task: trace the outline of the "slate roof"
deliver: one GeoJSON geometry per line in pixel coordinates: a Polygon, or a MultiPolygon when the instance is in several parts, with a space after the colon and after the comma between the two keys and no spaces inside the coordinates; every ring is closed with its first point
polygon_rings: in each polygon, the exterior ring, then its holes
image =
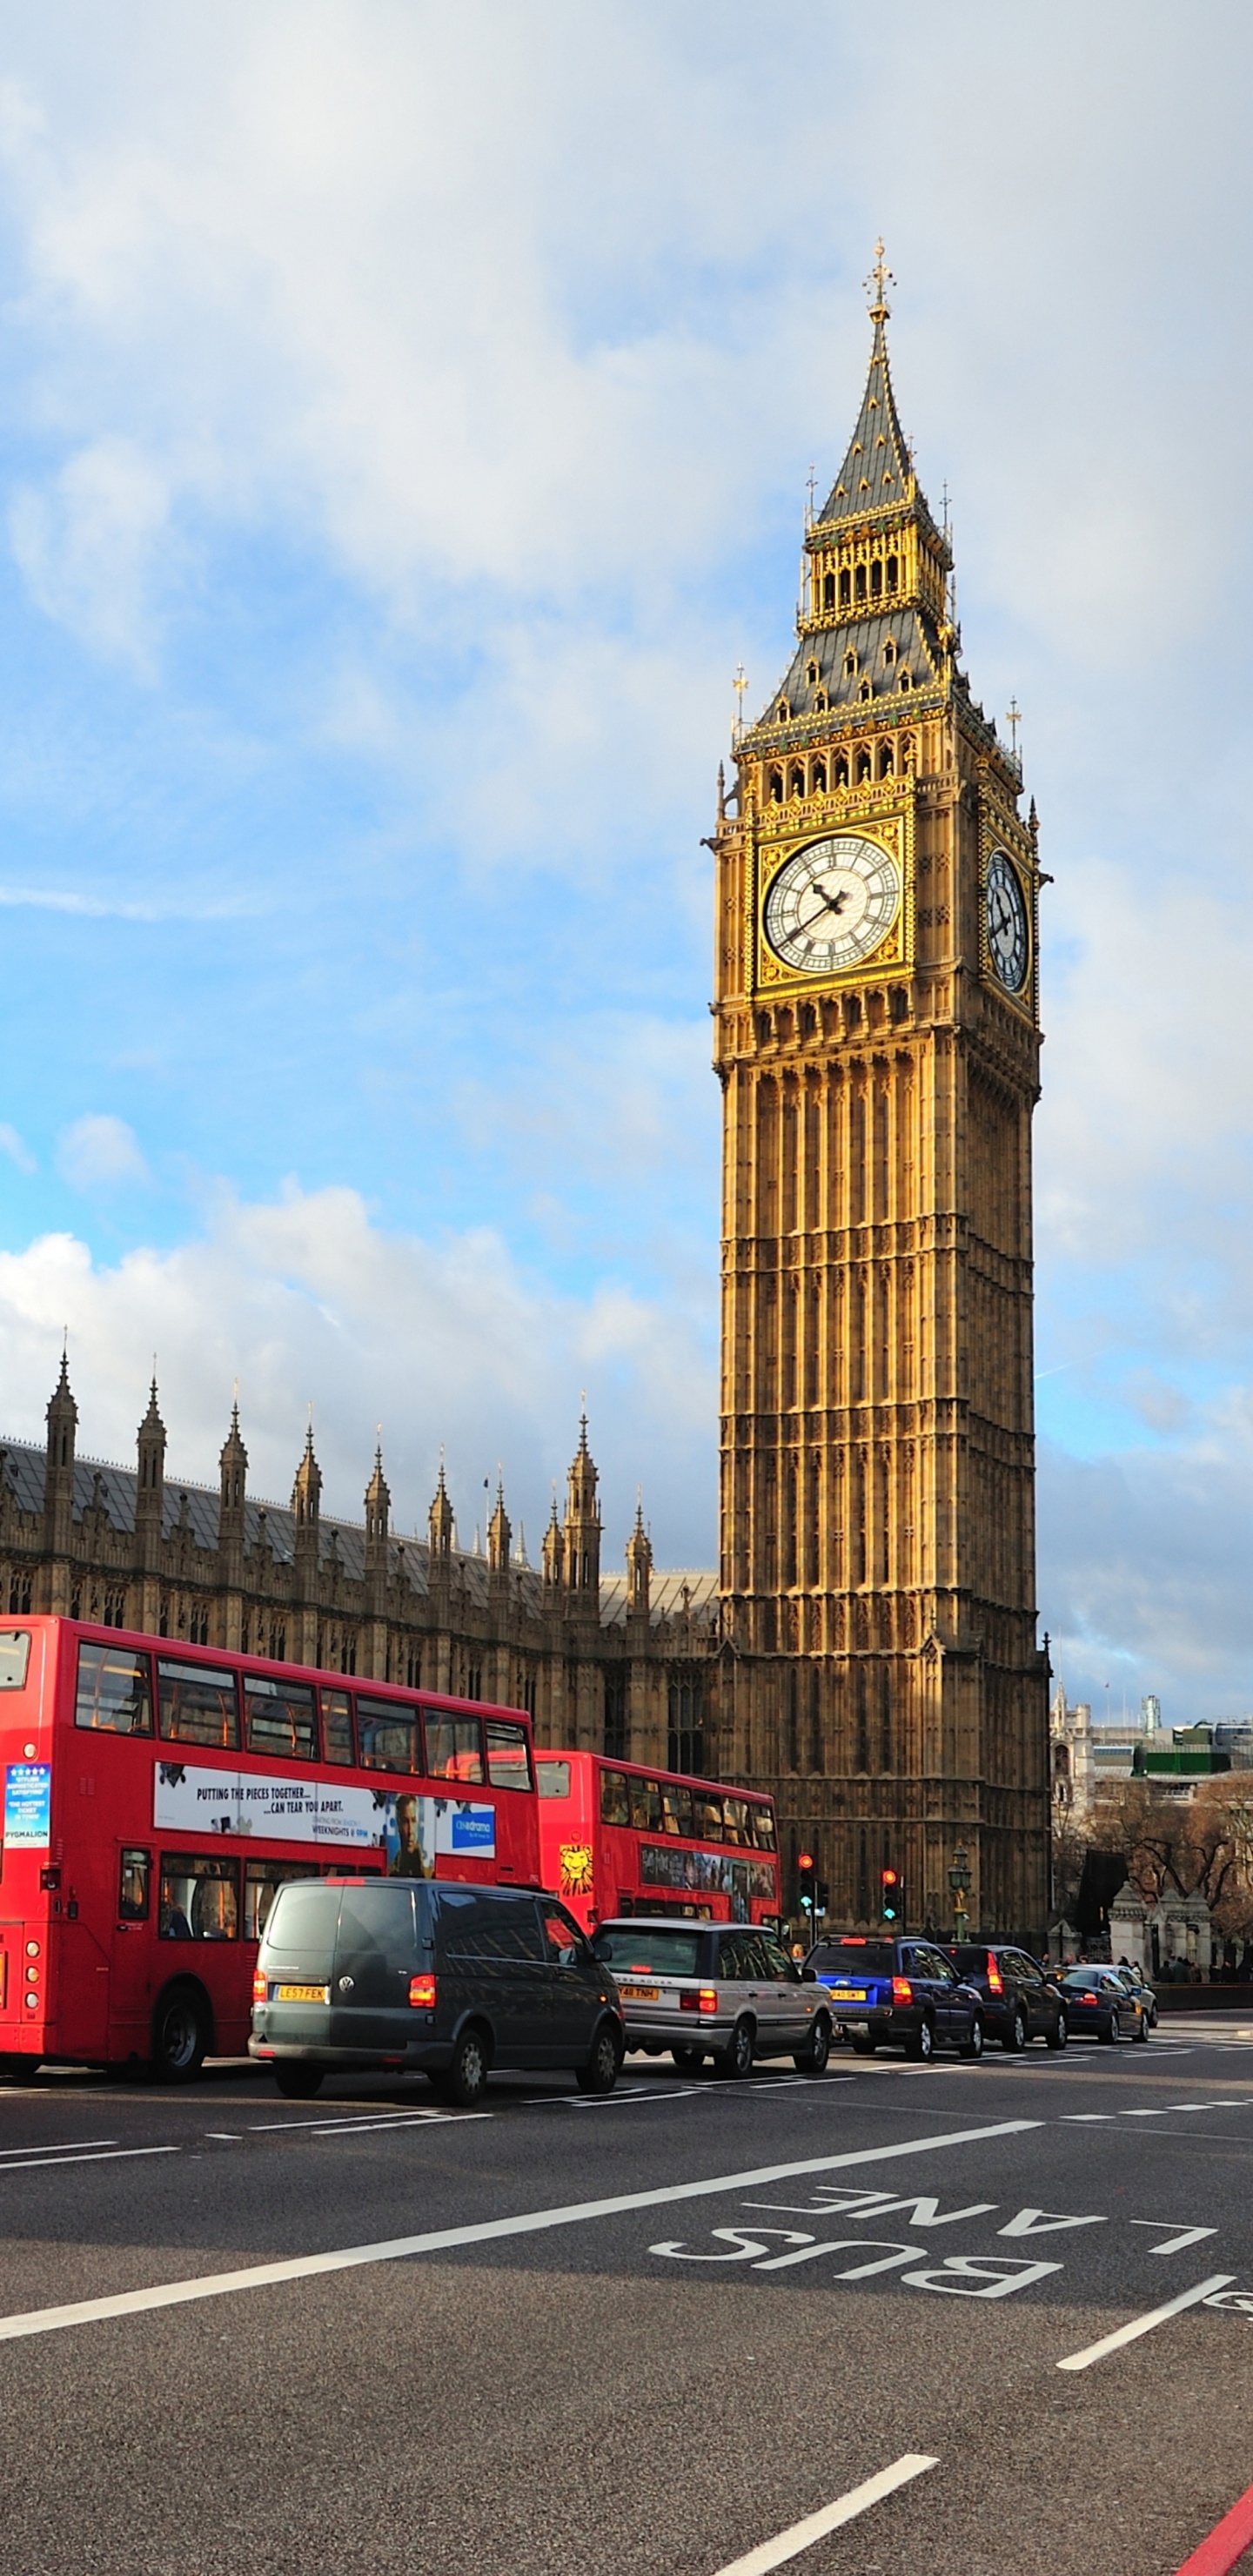
{"type": "MultiPolygon", "coordinates": [[[[943,677],[943,663],[934,621],[918,602],[875,610],[835,628],[821,629],[800,635],[793,660],[773,703],[786,698],[793,721],[815,711],[816,696],[824,692],[831,711],[853,711],[860,707],[863,684],[868,679],[872,688],[871,708],[887,699],[898,702],[907,694],[900,689],[901,674],[908,671],[912,689],[927,688],[943,677]],[[885,661],[884,646],[890,639],[895,647],[895,659],[885,661]],[[810,682],[809,667],[818,664],[818,680],[810,682]],[[851,654],[856,666],[850,674],[845,665],[851,654]]],[[[761,722],[774,722],[773,706],[766,710],[761,722]]]]}
{"type": "Polygon", "coordinates": [[[913,470],[896,409],[891,382],[883,318],[877,314],[866,387],[859,416],[840,472],[820,516],[823,522],[859,516],[897,505],[908,497],[913,470]]]}

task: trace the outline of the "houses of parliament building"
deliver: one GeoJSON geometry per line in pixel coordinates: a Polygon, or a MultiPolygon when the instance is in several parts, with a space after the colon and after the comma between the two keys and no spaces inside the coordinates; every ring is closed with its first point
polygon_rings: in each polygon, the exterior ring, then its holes
{"type": "Polygon", "coordinates": [[[501,1492],[481,1552],[458,1548],[442,1469],[423,1540],[398,1538],[379,1456],[356,1524],[324,1517],[311,1433],[285,1511],[251,1499],[238,1413],[222,1446],[218,1492],[170,1482],[156,1388],[138,1432],[135,1469],[94,1467],[76,1457],[77,1411],[65,1363],[48,1407],[46,1450],[12,1444],[0,1456],[0,1608],[41,1609],[527,1707],[539,1738],[772,1789],[786,1857],[813,1853],[835,1923],[873,1924],[883,1865],[902,1872],[908,1921],[952,1926],[951,1865],[961,1851],[970,1926],[1041,1941],[1047,1912],[1048,1662],[1036,1642],[1030,1121],[1038,1090],[1038,846],[1018,759],[971,695],[952,606],[950,542],[920,489],[892,393],[880,253],[866,388],[846,455],[824,506],[807,519],[795,652],[757,721],[737,724],[732,785],[720,777],[713,835],[715,1065],[723,1096],[721,1487],[718,1572],[659,1575],[639,1514],[618,1569],[601,1566],[601,1516],[586,1421],[536,1569],[517,1561],[501,1492]]]}

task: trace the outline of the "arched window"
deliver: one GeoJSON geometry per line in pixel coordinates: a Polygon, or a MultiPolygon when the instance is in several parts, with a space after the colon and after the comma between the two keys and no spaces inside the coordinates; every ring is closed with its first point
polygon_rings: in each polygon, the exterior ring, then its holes
{"type": "Polygon", "coordinates": [[[894,663],[897,655],[897,646],[894,640],[890,637],[884,641],[883,657],[886,664],[890,665],[894,663]]]}
{"type": "Polygon", "coordinates": [[[803,798],[805,791],[805,782],[803,766],[794,765],[791,772],[790,791],[792,798],[803,798]]]}
{"type": "Polygon", "coordinates": [[[872,695],[871,681],[867,678],[861,681],[858,694],[861,702],[868,702],[872,695]]]}
{"type": "Polygon", "coordinates": [[[903,669],[900,673],[898,679],[898,688],[902,691],[907,691],[912,685],[909,669],[903,669]]]}
{"type": "Polygon", "coordinates": [[[772,802],[779,803],[783,802],[783,776],[780,769],[775,768],[770,771],[769,786],[769,795],[772,802]]]}
{"type": "Polygon", "coordinates": [[[884,741],[879,747],[878,773],[881,781],[895,774],[895,756],[893,744],[889,741],[884,741]]]}
{"type": "Polygon", "coordinates": [[[816,660],[811,658],[807,668],[807,679],[810,686],[816,685],[820,677],[819,666],[816,660]]]}
{"type": "Polygon", "coordinates": [[[870,753],[866,746],[858,747],[856,755],[856,779],[858,784],[869,782],[873,773],[870,753]]]}
{"type": "Polygon", "coordinates": [[[850,603],[850,572],[846,567],[841,569],[839,577],[840,605],[846,608],[850,603]]]}
{"type": "Polygon", "coordinates": [[[824,610],[833,610],[836,604],[836,587],[835,576],[833,572],[828,571],[823,578],[822,598],[824,610]]]}
{"type": "Polygon", "coordinates": [[[888,555],[886,567],[886,587],[889,594],[896,593],[898,586],[899,570],[898,559],[895,555],[888,555]]]}
{"type": "Polygon", "coordinates": [[[826,712],[829,704],[827,693],[822,688],[815,692],[814,703],[815,712],[826,712]]]}
{"type": "Polygon", "coordinates": [[[813,764],[812,779],[813,792],[817,794],[825,794],[827,787],[827,771],[825,761],[818,760],[813,764]]]}
{"type": "Polygon", "coordinates": [[[777,709],[777,720],[781,723],[787,722],[790,717],[790,705],[784,697],[779,703],[777,709]]]}
{"type": "Polygon", "coordinates": [[[901,748],[901,774],[907,776],[913,774],[914,746],[913,739],[907,736],[902,739],[901,748]]]}
{"type": "Polygon", "coordinates": [[[870,594],[873,600],[882,596],[882,562],[877,559],[871,563],[870,572],[870,594]]]}
{"type": "Polygon", "coordinates": [[[866,570],[864,564],[857,564],[855,571],[855,598],[858,603],[864,602],[866,598],[866,570]]]}
{"type": "Polygon", "coordinates": [[[845,654],[843,667],[845,676],[850,677],[855,676],[857,669],[857,654],[851,649],[845,654]]]}
{"type": "Polygon", "coordinates": [[[837,789],[849,787],[849,765],[847,756],[842,753],[837,755],[834,766],[834,784],[837,789]]]}

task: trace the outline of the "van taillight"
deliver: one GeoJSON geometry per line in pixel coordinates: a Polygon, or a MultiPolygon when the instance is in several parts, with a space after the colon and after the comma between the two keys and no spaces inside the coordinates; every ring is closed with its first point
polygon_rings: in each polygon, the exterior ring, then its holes
{"type": "Polygon", "coordinates": [[[893,1976],[892,1981],[893,2004],[907,2004],[913,2001],[913,1991],[911,1981],[905,1977],[893,1976]]]}
{"type": "Polygon", "coordinates": [[[987,1974],[990,1993],[997,1994],[1003,1993],[1003,1981],[995,1956],[989,1953],[987,1961],[987,1974]]]}
{"type": "Polygon", "coordinates": [[[411,2007],[433,2009],[436,2002],[436,1977],[434,1973],[425,1972],[411,1976],[408,1993],[408,2002],[411,2007]]]}
{"type": "Polygon", "coordinates": [[[268,1980],[262,1971],[258,1970],[254,1973],[252,1992],[254,2002],[265,2003],[268,1999],[268,1980]]]}

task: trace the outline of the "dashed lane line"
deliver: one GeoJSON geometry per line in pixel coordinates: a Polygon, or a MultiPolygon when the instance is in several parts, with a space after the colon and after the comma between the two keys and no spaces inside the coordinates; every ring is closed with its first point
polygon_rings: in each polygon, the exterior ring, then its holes
{"type": "Polygon", "coordinates": [[[917,2477],[939,2465],[937,2457],[908,2453],[841,2497],[723,2568],[718,2576],[769,2576],[769,2572],[783,2565],[917,2477]]]}
{"type": "Polygon", "coordinates": [[[98,2298],[27,2311],[0,2318],[0,2340],[7,2341],[379,2263],[528,2235],[703,2197],[719,2196],[800,2175],[841,2170],[970,2146],[1038,2130],[1039,2121],[1017,2120],[782,2164],[480,2222],[169,2282],[98,2298]]]}
{"type": "Polygon", "coordinates": [[[1059,2360],[1055,2366],[1060,2370],[1070,2372],[1085,2370],[1114,2352],[1156,2329],[1160,2325],[1229,2285],[1237,2277],[1227,2273],[1208,2277],[1185,2292],[1134,2319],[1078,2352],[1059,2360]]]}
{"type": "Polygon", "coordinates": [[[0,2161],[0,2173],[20,2171],[58,2171],[69,2165],[76,2166],[91,2162],[176,2154],[182,2151],[177,2144],[69,2153],[54,2156],[46,2153],[32,2157],[10,2158],[0,2161]]]}

